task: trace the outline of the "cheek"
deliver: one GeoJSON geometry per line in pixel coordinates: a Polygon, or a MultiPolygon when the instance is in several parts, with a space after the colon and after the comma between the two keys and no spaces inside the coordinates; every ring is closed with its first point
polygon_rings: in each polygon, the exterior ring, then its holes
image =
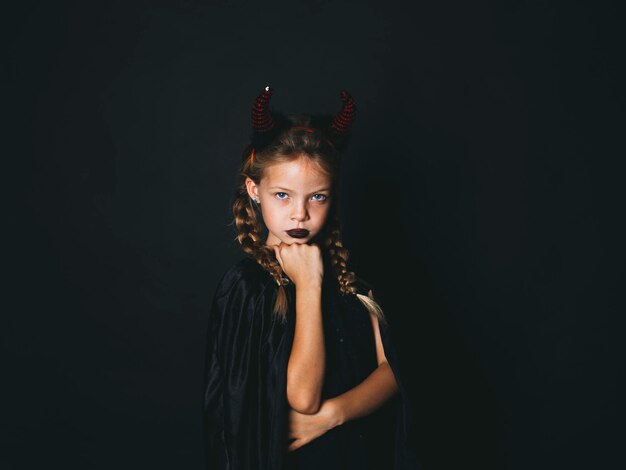
{"type": "Polygon", "coordinates": [[[284,216],[285,209],[280,205],[282,204],[272,201],[265,203],[265,207],[262,207],[262,214],[265,222],[268,224],[281,220],[284,216]]]}
{"type": "Polygon", "coordinates": [[[330,207],[327,203],[326,205],[316,207],[313,211],[313,212],[319,220],[320,218],[320,223],[324,221],[328,215],[330,207]]]}

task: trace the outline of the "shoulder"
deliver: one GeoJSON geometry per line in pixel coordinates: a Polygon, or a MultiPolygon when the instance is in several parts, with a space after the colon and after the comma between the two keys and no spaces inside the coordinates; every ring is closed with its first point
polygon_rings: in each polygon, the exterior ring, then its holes
{"type": "MultiPolygon", "coordinates": [[[[259,341],[267,335],[267,325],[271,325],[271,317],[276,289],[272,288],[273,279],[252,257],[239,260],[224,272],[215,291],[208,315],[208,335],[213,343],[218,358],[225,361],[234,354],[242,354],[246,344],[250,341],[259,341]]],[[[251,351],[256,348],[251,346],[251,351]]]]}
{"type": "Polygon", "coordinates": [[[271,285],[276,285],[270,275],[252,257],[246,257],[238,261],[224,272],[215,291],[209,312],[209,329],[213,335],[222,336],[231,334],[237,331],[244,325],[244,329],[262,321],[261,317],[265,315],[273,301],[275,289],[271,285]]]}
{"type": "Polygon", "coordinates": [[[271,276],[250,256],[246,256],[237,261],[222,274],[215,292],[215,297],[219,298],[234,292],[244,290],[250,293],[260,293],[269,285],[272,280],[271,276]]]}

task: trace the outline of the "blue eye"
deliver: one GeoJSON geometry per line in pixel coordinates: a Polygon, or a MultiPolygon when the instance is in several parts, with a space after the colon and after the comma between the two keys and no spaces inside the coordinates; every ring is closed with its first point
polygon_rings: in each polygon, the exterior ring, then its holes
{"type": "MultiPolygon", "coordinates": [[[[328,198],[326,195],[322,194],[317,194],[313,196],[314,200],[318,202],[322,202],[326,200],[328,198]]],[[[288,197],[287,193],[283,192],[276,192],[275,195],[279,200],[284,200],[288,197]]]]}

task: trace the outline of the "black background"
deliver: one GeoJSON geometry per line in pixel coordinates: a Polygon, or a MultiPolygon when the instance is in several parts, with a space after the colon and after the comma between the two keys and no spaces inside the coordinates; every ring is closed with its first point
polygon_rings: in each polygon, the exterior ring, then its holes
{"type": "Polygon", "coordinates": [[[243,254],[235,243],[229,204],[240,154],[250,132],[250,104],[267,83],[275,89],[272,106],[286,112],[334,112],[340,108],[339,89],[347,88],[359,106],[350,149],[345,157],[342,202],[345,244],[351,251],[351,268],[372,283],[394,329],[414,401],[419,447],[425,470],[469,468],[494,469],[623,469],[623,427],[617,404],[625,373],[620,324],[624,275],[623,93],[616,69],[623,60],[617,12],[610,6],[539,2],[379,2],[111,1],[107,2],[32,2],[5,13],[8,54],[6,69],[9,121],[4,158],[8,205],[6,309],[2,316],[5,406],[0,467],[4,469],[32,469],[50,465],[81,469],[202,469],[201,388],[207,309],[219,276],[243,254]]]}

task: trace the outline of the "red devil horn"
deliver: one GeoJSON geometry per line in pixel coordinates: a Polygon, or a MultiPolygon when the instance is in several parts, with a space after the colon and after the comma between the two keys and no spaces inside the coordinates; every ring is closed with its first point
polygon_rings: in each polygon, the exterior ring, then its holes
{"type": "Polygon", "coordinates": [[[343,102],[342,110],[335,116],[330,126],[333,129],[339,134],[347,134],[350,128],[350,127],[356,116],[356,107],[353,98],[346,90],[341,90],[341,98],[343,102]]]}
{"type": "Polygon", "coordinates": [[[252,124],[254,129],[258,132],[268,132],[275,126],[275,122],[268,108],[269,100],[274,91],[267,85],[264,90],[257,98],[252,109],[252,124]]]}

